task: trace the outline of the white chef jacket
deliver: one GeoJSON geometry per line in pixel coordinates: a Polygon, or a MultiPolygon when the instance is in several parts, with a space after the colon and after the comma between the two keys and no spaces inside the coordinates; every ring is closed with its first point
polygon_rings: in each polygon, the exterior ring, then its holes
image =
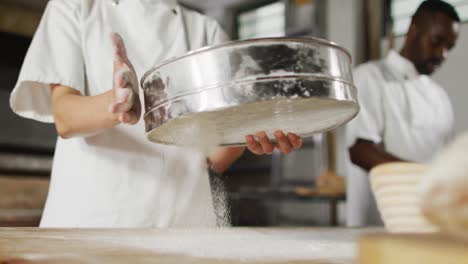
{"type": "MultiPolygon", "coordinates": [[[[86,138],[58,139],[55,154],[50,189],[40,227],[148,227],[215,226],[216,222],[204,156],[200,154],[179,148],[149,143],[145,137],[144,121],[140,120],[136,126],[119,125],[103,133],[86,138]]],[[[24,117],[46,122],[53,122],[50,83],[58,83],[72,87],[87,96],[97,95],[112,89],[113,55],[110,33],[115,31],[121,34],[126,44],[128,55],[140,78],[148,70],[166,59],[181,55],[190,50],[223,42],[228,38],[215,21],[199,14],[182,8],[173,0],[120,0],[117,5],[112,0],[51,0],[48,4],[44,15],[27,54],[16,86],[11,94],[10,103],[14,112],[24,117]]]]}
{"type": "MultiPolygon", "coordinates": [[[[450,101],[446,92],[428,76],[419,74],[413,64],[395,51],[390,51],[387,57],[380,61],[367,63],[357,68],[354,72],[354,79],[358,92],[358,97],[361,109],[357,117],[347,125],[347,147],[354,145],[355,141],[359,138],[383,144],[386,151],[404,160],[420,162],[427,162],[452,139],[454,116],[450,101]]],[[[368,175],[361,169],[350,163],[348,174],[348,194],[347,221],[350,226],[372,225],[381,223],[369,185],[368,175]]]]}

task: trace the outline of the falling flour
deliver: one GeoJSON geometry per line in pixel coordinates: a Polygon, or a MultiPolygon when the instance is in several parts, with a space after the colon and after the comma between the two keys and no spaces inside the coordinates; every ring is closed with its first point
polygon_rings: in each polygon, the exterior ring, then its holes
{"type": "MultiPolygon", "coordinates": [[[[209,157],[210,154],[218,148],[221,143],[221,139],[216,130],[215,124],[211,120],[203,119],[188,119],[181,117],[184,126],[181,126],[180,129],[172,129],[168,136],[179,146],[194,152],[204,157],[209,157]]],[[[212,201],[216,218],[216,223],[218,227],[225,227],[230,225],[230,222],[226,197],[226,193],[221,179],[217,176],[212,175],[210,178],[212,201]]],[[[196,175],[207,175],[207,166],[198,166],[193,169],[198,169],[201,171],[189,171],[187,177],[196,177],[196,175]]],[[[199,214],[211,206],[200,208],[189,208],[194,214],[199,214]]],[[[209,212],[204,213],[209,214],[209,212]]]]}

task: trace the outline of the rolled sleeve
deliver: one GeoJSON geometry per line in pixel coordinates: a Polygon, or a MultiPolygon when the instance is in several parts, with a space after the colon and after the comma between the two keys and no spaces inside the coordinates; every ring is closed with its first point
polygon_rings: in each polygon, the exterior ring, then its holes
{"type": "Polygon", "coordinates": [[[50,85],[55,83],[71,87],[84,94],[85,86],[85,76],[80,27],[81,23],[80,8],[79,1],[54,0],[49,2],[37,31],[33,39],[26,56],[16,85],[10,96],[10,106],[15,113],[26,118],[34,119],[38,121],[52,123],[53,121],[53,113],[51,99],[51,92],[50,85]]]}

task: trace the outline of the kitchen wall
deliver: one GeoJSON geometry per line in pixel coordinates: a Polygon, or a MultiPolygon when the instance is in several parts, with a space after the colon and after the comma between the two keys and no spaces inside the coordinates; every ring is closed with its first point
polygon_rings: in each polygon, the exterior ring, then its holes
{"type": "MultiPolygon", "coordinates": [[[[363,62],[365,58],[365,23],[364,19],[365,15],[364,0],[327,0],[327,33],[326,38],[340,45],[349,51],[353,60],[353,65],[357,65],[363,62]]],[[[346,165],[349,158],[345,142],[345,128],[341,127],[334,131],[336,134],[336,144],[337,174],[346,177],[347,175],[347,170],[346,165]]],[[[346,222],[346,202],[339,207],[340,224],[346,222]]]]}
{"type": "Polygon", "coordinates": [[[348,50],[351,54],[355,65],[361,63],[364,59],[365,51],[364,47],[365,47],[364,2],[363,0],[327,0],[327,24],[327,31],[326,38],[338,44],[348,50]]]}
{"type": "MultiPolygon", "coordinates": [[[[365,37],[364,4],[364,0],[327,0],[327,31],[326,38],[334,42],[348,50],[352,57],[353,65],[357,65],[361,63],[365,60],[365,37]]],[[[347,151],[344,146],[344,128],[340,128],[335,131],[337,135],[337,161],[338,159],[337,169],[340,174],[345,176],[346,170],[342,161],[343,159],[347,159],[347,151]]]]}

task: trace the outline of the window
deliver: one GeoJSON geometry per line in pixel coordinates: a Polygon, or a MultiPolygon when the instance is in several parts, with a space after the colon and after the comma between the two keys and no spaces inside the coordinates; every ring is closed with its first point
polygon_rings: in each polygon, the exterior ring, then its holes
{"type": "MultiPolygon", "coordinates": [[[[396,35],[405,35],[409,27],[411,21],[411,17],[423,0],[392,0],[391,5],[391,15],[393,22],[393,33],[396,35]]],[[[462,21],[468,21],[468,0],[444,0],[447,2],[455,6],[459,14],[462,21]]]]}
{"type": "Polygon", "coordinates": [[[238,35],[239,39],[247,39],[265,37],[275,37],[284,36],[286,32],[286,5],[284,1],[278,1],[273,3],[272,3],[255,8],[242,11],[237,15],[237,19],[238,35]]]}

